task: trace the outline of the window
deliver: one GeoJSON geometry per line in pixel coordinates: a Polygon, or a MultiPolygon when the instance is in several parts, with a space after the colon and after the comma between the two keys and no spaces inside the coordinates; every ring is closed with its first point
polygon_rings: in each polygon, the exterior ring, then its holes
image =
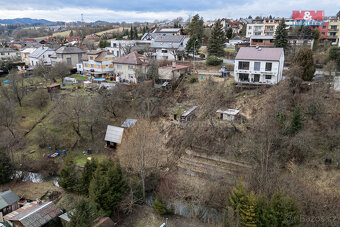
{"type": "Polygon", "coordinates": [[[254,82],[259,82],[260,78],[260,74],[254,74],[254,82]]]}
{"type": "Polygon", "coordinates": [[[268,61],[266,64],[265,71],[271,71],[272,69],[272,63],[268,63],[268,61]]]}
{"type": "Polygon", "coordinates": [[[249,83],[249,74],[243,73],[239,73],[239,80],[242,81],[248,81],[249,83]]]}
{"type": "Polygon", "coordinates": [[[117,47],[117,45],[118,44],[114,43],[113,42],[112,47],[117,47]]]}
{"type": "Polygon", "coordinates": [[[265,79],[270,80],[272,79],[272,75],[265,75],[265,79]]]}
{"type": "Polygon", "coordinates": [[[162,53],[167,53],[167,50],[162,50],[162,53]]]}
{"type": "Polygon", "coordinates": [[[89,59],[92,60],[93,60],[93,56],[90,56],[89,59]]]}
{"type": "Polygon", "coordinates": [[[117,69],[121,69],[122,67],[122,65],[118,64],[117,67],[117,69]]]}
{"type": "Polygon", "coordinates": [[[128,65],[128,69],[131,70],[133,70],[133,65],[128,65]]]}
{"type": "Polygon", "coordinates": [[[244,62],[240,61],[238,67],[238,69],[247,70],[249,70],[249,62],[244,62]]]}
{"type": "Polygon", "coordinates": [[[134,78],[133,74],[128,74],[128,78],[133,79],[134,78]]]}
{"type": "Polygon", "coordinates": [[[67,64],[71,65],[72,64],[71,59],[72,58],[66,58],[67,64]]]}
{"type": "Polygon", "coordinates": [[[252,26],[249,26],[249,29],[252,29],[252,26]]]}
{"type": "Polygon", "coordinates": [[[326,29],[326,26],[323,26],[323,29],[326,29]]]}
{"type": "Polygon", "coordinates": [[[254,32],[255,37],[256,36],[259,36],[263,33],[261,32],[254,32]]]}
{"type": "Polygon", "coordinates": [[[94,68],[94,64],[91,64],[91,68],[94,68]]]}
{"type": "Polygon", "coordinates": [[[337,26],[335,25],[331,25],[331,28],[329,29],[337,29],[337,26]]]}
{"type": "Polygon", "coordinates": [[[254,71],[260,71],[260,66],[261,62],[254,62],[254,71]]]}
{"type": "Polygon", "coordinates": [[[322,32],[322,35],[325,35],[325,32],[322,32]]]}

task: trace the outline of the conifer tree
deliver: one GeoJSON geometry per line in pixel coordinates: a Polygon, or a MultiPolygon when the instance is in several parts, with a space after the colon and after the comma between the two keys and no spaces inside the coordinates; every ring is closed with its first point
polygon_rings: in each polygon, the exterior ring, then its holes
{"type": "Polygon", "coordinates": [[[118,204],[126,193],[127,186],[125,181],[123,177],[123,173],[119,163],[115,163],[111,160],[107,160],[101,163],[100,163],[91,181],[89,189],[89,195],[92,201],[96,203],[99,209],[103,211],[105,215],[109,215],[116,209],[118,204]]]}
{"type": "Polygon", "coordinates": [[[280,47],[286,49],[288,46],[288,33],[286,27],[285,21],[286,20],[282,19],[276,29],[275,35],[275,39],[274,46],[276,47],[280,47]]]}
{"type": "Polygon", "coordinates": [[[301,48],[295,55],[293,59],[293,64],[297,65],[302,67],[303,73],[299,76],[305,81],[311,81],[313,78],[315,71],[314,61],[313,58],[313,54],[312,50],[308,49],[305,49],[301,48]]]}
{"type": "Polygon", "coordinates": [[[229,39],[231,39],[233,34],[232,28],[231,27],[229,28],[228,29],[226,33],[226,37],[229,39]]]}
{"type": "Polygon", "coordinates": [[[82,193],[87,195],[89,190],[90,183],[97,168],[98,164],[96,159],[92,159],[91,161],[87,160],[87,161],[84,167],[81,178],[81,191],[82,193]]]}
{"type": "Polygon", "coordinates": [[[211,33],[211,36],[209,40],[207,49],[208,51],[208,55],[212,55],[220,57],[222,57],[225,55],[224,51],[226,39],[225,33],[222,26],[221,21],[222,20],[217,20],[215,23],[211,33]]]}
{"type": "Polygon", "coordinates": [[[291,132],[294,133],[298,132],[302,127],[302,118],[300,108],[299,106],[296,106],[293,116],[293,118],[291,124],[291,132]]]}
{"type": "Polygon", "coordinates": [[[255,213],[256,205],[256,199],[255,195],[253,191],[251,191],[248,196],[246,196],[244,200],[240,205],[240,211],[239,209],[240,215],[240,222],[241,226],[250,227],[256,227],[257,222],[256,217],[256,211],[255,213]]]}
{"type": "Polygon", "coordinates": [[[79,189],[79,178],[77,172],[75,168],[75,164],[74,163],[70,157],[67,157],[64,163],[64,165],[60,171],[60,178],[58,182],[60,186],[64,188],[66,191],[73,192],[77,192],[79,189]]]}
{"type": "Polygon", "coordinates": [[[7,153],[2,149],[0,147],[0,184],[4,184],[10,181],[11,179],[11,177],[14,173],[14,168],[11,161],[10,160],[7,153]]]}
{"type": "Polygon", "coordinates": [[[91,227],[93,226],[93,222],[99,215],[94,204],[90,200],[86,198],[87,199],[82,199],[77,202],[75,208],[71,211],[73,212],[69,212],[70,221],[71,222],[67,223],[67,227],[76,227],[80,226],[85,227],[91,227]]]}
{"type": "Polygon", "coordinates": [[[190,38],[187,43],[186,48],[187,51],[190,52],[197,52],[200,48],[202,43],[204,32],[204,23],[203,18],[196,14],[192,19],[190,23],[189,24],[189,32],[190,38]]]}
{"type": "Polygon", "coordinates": [[[279,192],[274,195],[271,199],[270,204],[270,210],[272,217],[273,215],[274,222],[275,220],[274,226],[295,226],[299,224],[299,218],[300,212],[294,201],[292,199],[288,198],[281,192],[279,192]]]}

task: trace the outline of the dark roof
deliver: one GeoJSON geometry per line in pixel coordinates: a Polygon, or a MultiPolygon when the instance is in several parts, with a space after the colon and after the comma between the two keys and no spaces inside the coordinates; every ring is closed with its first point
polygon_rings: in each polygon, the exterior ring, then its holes
{"type": "Polygon", "coordinates": [[[57,54],[73,54],[84,53],[86,52],[77,47],[71,47],[63,46],[58,49],[56,51],[57,54]]]}
{"type": "Polygon", "coordinates": [[[113,63],[124,64],[139,65],[147,63],[148,59],[148,58],[143,55],[137,53],[137,52],[133,52],[131,53],[126,55],[118,58],[119,59],[114,60],[113,63]]]}
{"type": "Polygon", "coordinates": [[[0,209],[2,209],[10,205],[11,205],[16,202],[20,199],[15,193],[10,190],[2,192],[0,194],[0,209]]]}
{"type": "Polygon", "coordinates": [[[265,48],[247,47],[241,47],[235,59],[238,60],[254,60],[273,61],[279,61],[282,54],[284,53],[283,48],[265,48]]]}
{"type": "Polygon", "coordinates": [[[155,42],[166,42],[177,43],[175,42],[179,43],[183,41],[185,37],[186,36],[178,35],[167,35],[163,36],[158,36],[155,38],[155,42]]]}
{"type": "Polygon", "coordinates": [[[6,52],[17,52],[15,50],[8,48],[0,48],[0,51],[1,53],[6,52]]]}
{"type": "Polygon", "coordinates": [[[47,223],[54,218],[60,215],[63,212],[52,202],[41,202],[43,203],[32,202],[4,216],[4,219],[11,221],[19,221],[23,226],[28,227],[38,227],[43,225],[47,223]]]}

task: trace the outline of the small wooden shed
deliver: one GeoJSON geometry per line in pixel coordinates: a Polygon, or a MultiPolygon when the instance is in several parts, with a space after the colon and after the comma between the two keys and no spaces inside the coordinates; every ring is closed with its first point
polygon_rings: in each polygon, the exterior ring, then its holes
{"type": "Polygon", "coordinates": [[[235,109],[231,109],[221,110],[220,109],[216,111],[218,114],[218,118],[224,120],[232,121],[236,119],[239,115],[240,110],[235,109]]]}
{"type": "Polygon", "coordinates": [[[124,128],[108,125],[105,137],[105,142],[106,140],[107,144],[108,147],[116,149],[117,147],[117,145],[121,144],[122,139],[124,130],[124,128]]]}
{"type": "Polygon", "coordinates": [[[61,88],[60,84],[52,84],[47,86],[48,93],[51,93],[58,92],[61,88]]]}

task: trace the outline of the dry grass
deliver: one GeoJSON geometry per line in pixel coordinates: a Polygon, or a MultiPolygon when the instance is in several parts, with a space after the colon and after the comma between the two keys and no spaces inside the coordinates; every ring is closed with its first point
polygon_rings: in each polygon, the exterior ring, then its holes
{"type": "Polygon", "coordinates": [[[36,200],[37,198],[41,198],[48,192],[58,191],[60,192],[64,191],[62,189],[55,186],[54,186],[52,182],[35,183],[29,182],[17,182],[13,181],[9,183],[1,186],[0,189],[2,191],[8,190],[10,189],[20,197],[31,200],[36,200]]]}
{"type": "Polygon", "coordinates": [[[144,226],[153,227],[158,227],[163,223],[165,222],[166,218],[168,218],[167,223],[167,227],[212,227],[217,225],[207,224],[209,223],[203,223],[196,219],[186,218],[179,216],[175,215],[169,216],[161,216],[157,214],[153,208],[147,206],[143,206],[136,209],[133,214],[128,217],[124,222],[120,224],[120,226],[125,227],[129,226],[140,227],[146,227],[144,226]]]}

